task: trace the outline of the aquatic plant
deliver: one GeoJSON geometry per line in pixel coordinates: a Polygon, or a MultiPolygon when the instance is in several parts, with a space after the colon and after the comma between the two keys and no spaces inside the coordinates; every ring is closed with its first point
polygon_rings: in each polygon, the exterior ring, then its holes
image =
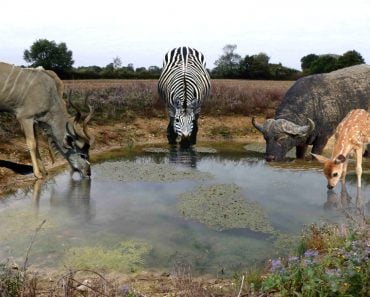
{"type": "Polygon", "coordinates": [[[95,246],[91,247],[74,247],[68,250],[64,258],[63,263],[65,266],[80,269],[88,269],[100,271],[102,270],[109,271],[134,272],[144,265],[144,258],[150,251],[152,247],[143,241],[130,240],[121,242],[117,247],[113,248],[99,247],[95,246]]]}
{"type": "Polygon", "coordinates": [[[206,172],[202,172],[194,169],[188,170],[182,170],[175,167],[177,166],[170,164],[142,163],[137,163],[129,161],[121,161],[117,162],[103,163],[95,166],[95,171],[97,175],[101,176],[102,180],[106,178],[110,180],[130,182],[128,181],[164,182],[172,182],[182,180],[205,180],[209,179],[213,176],[206,172]]]}
{"type": "Polygon", "coordinates": [[[217,184],[215,185],[201,185],[194,191],[182,194],[179,198],[178,211],[184,218],[192,219],[205,224],[219,231],[236,228],[247,228],[253,231],[268,233],[272,233],[273,229],[266,212],[257,202],[248,200],[244,196],[241,191],[241,188],[234,184],[217,184]]]}

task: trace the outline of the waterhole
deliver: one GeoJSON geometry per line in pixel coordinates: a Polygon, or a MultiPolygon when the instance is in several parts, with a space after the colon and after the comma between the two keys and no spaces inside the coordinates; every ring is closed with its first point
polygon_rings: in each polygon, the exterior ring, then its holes
{"type": "Polygon", "coordinates": [[[92,180],[71,177],[69,172],[64,172],[49,180],[36,182],[32,188],[19,190],[14,194],[0,200],[0,259],[9,259],[22,265],[27,255],[29,266],[42,269],[89,269],[127,272],[141,270],[171,271],[180,265],[187,265],[195,274],[228,275],[253,267],[264,265],[267,260],[289,253],[298,242],[300,233],[305,225],[321,221],[344,222],[350,215],[356,220],[368,214],[370,192],[367,160],[364,164],[363,189],[357,192],[355,175],[350,173],[345,187],[338,186],[334,191],[328,191],[320,165],[314,161],[291,161],[279,163],[266,163],[254,145],[239,151],[230,151],[209,146],[191,150],[169,149],[165,147],[148,147],[130,155],[92,165],[92,180]]]}

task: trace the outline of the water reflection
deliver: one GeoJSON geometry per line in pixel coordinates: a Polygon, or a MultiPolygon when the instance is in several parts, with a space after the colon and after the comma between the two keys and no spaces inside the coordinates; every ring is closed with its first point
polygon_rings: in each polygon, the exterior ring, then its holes
{"type": "Polygon", "coordinates": [[[197,162],[197,154],[193,147],[187,148],[183,148],[175,146],[172,146],[169,151],[169,162],[172,163],[194,168],[196,168],[197,162]]]}
{"type": "Polygon", "coordinates": [[[38,210],[40,206],[40,202],[42,194],[45,193],[50,204],[51,208],[59,209],[62,208],[68,211],[69,215],[74,217],[78,216],[81,219],[86,222],[90,221],[94,216],[95,212],[92,207],[91,202],[91,179],[75,179],[69,176],[67,181],[63,186],[61,190],[56,183],[46,182],[43,180],[36,180],[33,187],[32,200],[32,204],[35,209],[38,210]]]}
{"type": "Polygon", "coordinates": [[[352,198],[348,191],[345,183],[341,183],[341,190],[339,195],[333,190],[327,190],[327,200],[324,204],[324,209],[328,211],[333,210],[338,211],[344,214],[351,224],[355,224],[356,227],[362,227],[366,225],[365,204],[365,196],[360,187],[356,187],[356,195],[355,199],[352,198]]]}

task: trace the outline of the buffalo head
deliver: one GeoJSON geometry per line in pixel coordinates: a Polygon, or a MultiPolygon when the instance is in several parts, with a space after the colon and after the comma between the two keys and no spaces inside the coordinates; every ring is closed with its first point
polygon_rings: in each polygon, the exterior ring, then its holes
{"type": "Polygon", "coordinates": [[[307,119],[308,121],[307,125],[301,126],[287,120],[283,119],[270,119],[266,120],[264,124],[258,124],[253,117],[252,123],[255,128],[262,133],[266,141],[266,152],[265,157],[266,161],[278,161],[283,159],[289,150],[296,146],[305,144],[307,140],[315,128],[315,124],[311,119],[307,119]]]}

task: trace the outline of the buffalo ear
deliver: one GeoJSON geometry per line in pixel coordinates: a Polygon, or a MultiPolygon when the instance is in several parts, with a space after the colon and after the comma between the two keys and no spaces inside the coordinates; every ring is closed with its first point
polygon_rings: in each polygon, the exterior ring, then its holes
{"type": "Polygon", "coordinates": [[[312,156],[317,159],[320,163],[324,163],[328,161],[329,159],[323,156],[311,153],[312,156]]]}
{"type": "Polygon", "coordinates": [[[334,162],[336,163],[334,164],[340,164],[345,162],[346,161],[346,157],[345,156],[341,154],[342,155],[337,156],[337,157],[334,162]]]}

